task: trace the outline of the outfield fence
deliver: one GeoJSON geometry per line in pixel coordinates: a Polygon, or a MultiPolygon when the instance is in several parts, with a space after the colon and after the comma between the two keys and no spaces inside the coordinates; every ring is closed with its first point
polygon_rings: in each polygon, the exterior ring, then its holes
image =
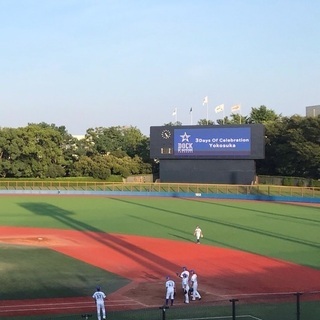
{"type": "MultiPolygon", "coordinates": [[[[213,301],[206,301],[204,295],[201,301],[192,301],[188,304],[184,304],[176,300],[174,306],[153,306],[144,309],[125,311],[119,311],[119,305],[116,309],[107,304],[107,320],[211,320],[237,319],[246,320],[319,320],[320,310],[320,291],[312,292],[295,292],[273,293],[260,293],[239,295],[232,297],[224,298],[213,301]]],[[[65,315],[44,315],[32,316],[27,312],[22,316],[17,317],[13,316],[7,318],[0,315],[1,319],[16,320],[20,319],[31,320],[58,320],[97,319],[95,311],[89,312],[81,312],[65,315]]],[[[1,306],[0,312],[4,311],[1,306]]],[[[16,312],[20,311],[15,307],[16,312]]]]}
{"type": "Polygon", "coordinates": [[[21,180],[6,181],[2,180],[0,183],[0,190],[2,193],[11,192],[21,192],[25,191],[34,192],[51,192],[55,193],[78,192],[123,193],[131,193],[144,195],[152,195],[164,193],[177,196],[183,194],[197,196],[207,195],[224,196],[240,196],[257,198],[274,200],[273,197],[286,197],[308,199],[313,199],[320,202],[320,187],[302,187],[290,186],[268,185],[234,185],[212,184],[195,184],[173,183],[120,183],[71,181],[19,181],[21,180]]]}

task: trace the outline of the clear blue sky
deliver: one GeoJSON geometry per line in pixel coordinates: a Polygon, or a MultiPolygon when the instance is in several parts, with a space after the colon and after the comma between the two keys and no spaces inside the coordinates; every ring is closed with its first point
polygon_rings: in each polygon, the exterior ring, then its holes
{"type": "Polygon", "coordinates": [[[206,106],[202,105],[204,97],[208,95],[208,118],[215,121],[223,116],[214,112],[215,106],[225,104],[225,115],[230,115],[232,105],[241,104],[242,115],[250,115],[251,108],[263,105],[284,116],[305,115],[305,106],[320,104],[320,0],[108,0],[0,0],[0,127],[18,127],[33,123],[45,122],[59,126],[64,125],[70,134],[84,134],[88,128],[130,125],[136,127],[149,136],[149,126],[158,126],[177,119],[172,115],[174,108],[178,109],[177,120],[185,124],[190,124],[191,118],[189,111],[192,106],[192,124],[207,117],[206,106]]]}

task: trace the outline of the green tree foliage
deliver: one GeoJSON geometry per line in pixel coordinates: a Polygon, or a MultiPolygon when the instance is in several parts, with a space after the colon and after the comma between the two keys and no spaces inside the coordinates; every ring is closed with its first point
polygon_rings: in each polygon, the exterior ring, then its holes
{"type": "Polygon", "coordinates": [[[131,157],[138,155],[140,156],[141,145],[145,145],[148,140],[148,138],[143,135],[140,130],[135,127],[122,127],[118,126],[116,127],[104,128],[100,127],[95,129],[88,129],[85,139],[87,145],[83,148],[87,150],[87,154],[107,154],[111,152],[120,151],[124,152],[131,157]]]}
{"type": "Polygon", "coordinates": [[[230,121],[227,116],[222,119],[217,119],[217,124],[219,125],[223,125],[230,124],[230,121]]]}
{"type": "MultiPolygon", "coordinates": [[[[13,178],[25,177],[38,178],[72,176],[80,176],[107,179],[112,175],[119,175],[124,178],[134,174],[148,174],[158,170],[158,164],[149,158],[150,138],[145,136],[136,127],[117,127],[88,129],[84,139],[78,140],[68,133],[64,126],[58,127],[53,124],[39,123],[41,124],[30,124],[23,128],[0,128],[0,177],[13,178]]],[[[257,173],[266,175],[297,176],[307,178],[320,179],[320,117],[303,117],[299,116],[283,117],[263,105],[258,108],[252,108],[249,116],[234,114],[217,121],[218,124],[232,125],[242,123],[262,123],[265,127],[265,159],[255,161],[257,173]]],[[[200,119],[197,125],[207,125],[206,119],[200,119]]],[[[214,125],[213,121],[209,121],[209,125],[214,125]]],[[[166,125],[178,125],[175,123],[170,123],[166,125]]]]}
{"type": "Polygon", "coordinates": [[[55,165],[56,164],[51,165],[48,169],[48,176],[52,178],[61,177],[69,174],[70,169],[72,166],[74,161],[74,157],[78,154],[81,149],[79,147],[79,140],[74,137],[67,131],[65,126],[61,126],[59,127],[54,124],[49,124],[42,122],[38,124],[29,124],[29,126],[37,126],[44,129],[51,129],[56,131],[61,137],[57,143],[60,148],[61,148],[64,160],[64,164],[63,167],[55,165]]]}
{"type": "Polygon", "coordinates": [[[197,123],[197,125],[203,125],[201,126],[210,125],[214,125],[214,121],[207,119],[209,120],[205,119],[200,119],[197,123]]]}
{"type": "Polygon", "coordinates": [[[123,177],[137,173],[141,174],[152,172],[152,167],[151,160],[149,156],[149,138],[143,135],[140,130],[135,127],[123,127],[117,126],[117,127],[88,129],[84,139],[77,143],[78,149],[76,153],[73,170],[69,173],[72,175],[87,175],[102,179],[106,179],[112,174],[120,175],[123,177]],[[90,163],[89,159],[94,161],[94,163],[90,163]]]}
{"type": "Polygon", "coordinates": [[[249,120],[247,116],[241,116],[243,115],[236,113],[234,113],[230,115],[230,119],[227,120],[229,124],[245,124],[249,123],[249,120]]]}
{"type": "Polygon", "coordinates": [[[109,156],[101,155],[95,155],[92,159],[91,166],[92,164],[91,171],[91,176],[96,179],[102,179],[104,180],[111,176],[111,172],[107,158],[109,156]]]}
{"type": "Polygon", "coordinates": [[[252,108],[250,115],[248,119],[248,123],[253,123],[251,124],[257,123],[264,124],[268,122],[277,121],[280,117],[281,119],[281,114],[279,115],[276,114],[274,110],[269,109],[265,106],[263,105],[258,108],[252,108]]]}
{"type": "Polygon", "coordinates": [[[243,116],[239,114],[231,114],[230,117],[226,116],[222,119],[217,119],[217,124],[221,125],[236,124],[247,124],[249,123],[249,119],[247,116],[243,116]]]}
{"type": "Polygon", "coordinates": [[[86,140],[91,147],[87,149],[94,154],[106,154],[113,151],[117,150],[122,148],[123,142],[123,137],[121,131],[119,127],[112,127],[108,128],[101,127],[93,129],[87,129],[86,140]]]}
{"type": "Polygon", "coordinates": [[[92,175],[92,168],[94,165],[93,161],[90,157],[83,155],[85,156],[80,156],[75,162],[70,171],[70,176],[75,177],[91,177],[92,175]]]}
{"type": "Polygon", "coordinates": [[[175,121],[177,122],[173,122],[165,123],[164,126],[182,126],[182,123],[179,121],[175,121]]]}
{"type": "Polygon", "coordinates": [[[294,176],[318,179],[320,178],[320,115],[316,118],[296,116],[289,117],[285,117],[278,119],[265,125],[266,129],[266,158],[257,162],[257,171],[261,174],[289,176],[294,176]]]}
{"type": "Polygon", "coordinates": [[[126,152],[128,156],[133,157],[137,156],[138,154],[141,158],[144,154],[139,153],[142,151],[142,146],[144,147],[149,143],[149,139],[142,134],[140,130],[135,127],[125,127],[120,131],[122,132],[123,140],[122,150],[126,152]]]}
{"type": "Polygon", "coordinates": [[[112,153],[105,155],[101,155],[97,154],[92,157],[85,156],[81,156],[78,161],[76,161],[71,172],[71,176],[78,176],[91,177],[99,179],[106,179],[111,175],[119,175],[126,179],[129,175],[142,174],[151,174],[151,165],[144,163],[140,157],[136,155],[132,158],[126,155],[121,154],[119,158],[120,153],[116,151],[114,154],[112,153]]]}
{"type": "Polygon", "coordinates": [[[58,172],[62,173],[64,170],[65,161],[61,147],[62,141],[62,136],[58,131],[52,128],[45,128],[39,125],[29,124],[28,127],[15,129],[3,129],[0,131],[1,139],[1,151],[0,173],[2,177],[39,177],[41,178],[48,177],[55,171],[54,176],[58,172]]]}
{"type": "Polygon", "coordinates": [[[89,129],[85,138],[81,140],[77,140],[69,134],[64,127],[58,127],[44,123],[30,124],[26,127],[16,129],[6,128],[0,129],[0,176],[10,178],[26,177],[35,178],[54,178],[66,176],[84,176],[102,179],[108,179],[112,173],[126,177],[132,174],[152,173],[152,165],[149,156],[149,138],[145,137],[136,127],[118,127],[89,129]]]}

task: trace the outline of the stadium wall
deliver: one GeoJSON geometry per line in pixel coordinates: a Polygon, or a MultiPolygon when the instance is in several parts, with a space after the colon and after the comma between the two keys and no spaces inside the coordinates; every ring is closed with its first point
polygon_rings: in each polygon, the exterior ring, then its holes
{"type": "Polygon", "coordinates": [[[255,162],[254,160],[207,160],[198,159],[196,160],[171,160],[173,159],[167,160],[164,159],[160,161],[160,181],[164,183],[172,183],[176,182],[187,183],[207,183],[228,184],[249,185],[253,183],[256,177],[255,162]]]}
{"type": "Polygon", "coordinates": [[[305,197],[291,196],[277,196],[241,194],[223,194],[183,192],[156,192],[136,191],[138,192],[130,191],[90,191],[84,190],[82,191],[70,190],[5,190],[0,190],[0,195],[44,195],[67,196],[131,196],[154,197],[171,197],[182,198],[215,199],[225,199],[244,200],[267,201],[286,202],[309,203],[320,203],[320,198],[305,197]]]}

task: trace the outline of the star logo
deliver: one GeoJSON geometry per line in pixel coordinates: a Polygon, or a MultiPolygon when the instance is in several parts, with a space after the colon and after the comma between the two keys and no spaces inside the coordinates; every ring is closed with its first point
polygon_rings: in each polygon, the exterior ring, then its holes
{"type": "Polygon", "coordinates": [[[182,138],[182,142],[186,141],[189,142],[189,137],[192,135],[188,135],[186,132],[182,135],[179,136],[182,138]]]}

